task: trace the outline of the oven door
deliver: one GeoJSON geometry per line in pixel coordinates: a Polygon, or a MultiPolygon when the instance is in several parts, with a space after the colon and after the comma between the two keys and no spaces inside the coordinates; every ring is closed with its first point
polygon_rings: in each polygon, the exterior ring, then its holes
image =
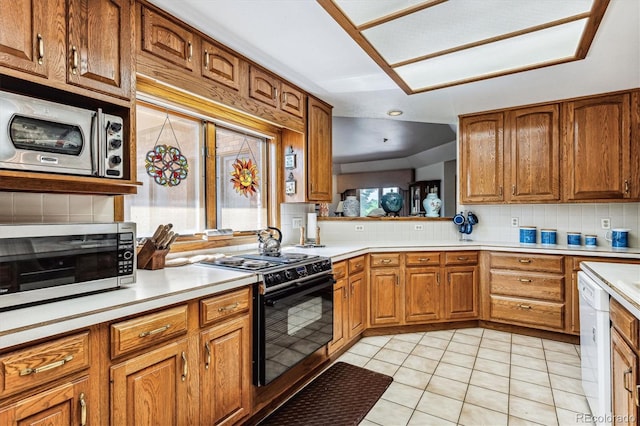
{"type": "Polygon", "coordinates": [[[266,294],[258,296],[255,314],[254,343],[254,383],[259,386],[267,384],[332,340],[333,336],[333,288],[334,280],[331,273],[266,294]]]}

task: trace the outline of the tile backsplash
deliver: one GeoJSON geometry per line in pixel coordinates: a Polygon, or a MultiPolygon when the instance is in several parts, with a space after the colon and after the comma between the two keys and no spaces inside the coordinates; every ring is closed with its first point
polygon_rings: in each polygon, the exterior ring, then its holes
{"type": "Polygon", "coordinates": [[[114,205],[112,196],[56,194],[26,193],[0,192],[0,223],[77,223],[110,222],[114,221],[114,205]]]}
{"type": "MultiPolygon", "coordinates": [[[[519,226],[534,226],[538,228],[538,234],[541,228],[555,228],[558,232],[558,243],[562,245],[566,244],[566,232],[578,232],[598,235],[598,245],[603,246],[607,244],[605,238],[606,230],[601,229],[600,222],[601,218],[610,218],[611,228],[630,228],[629,246],[634,248],[640,247],[640,203],[592,203],[587,204],[504,205],[471,205],[459,206],[458,211],[472,211],[478,216],[479,224],[475,226],[471,238],[475,241],[513,243],[519,243],[519,227],[511,227],[511,218],[518,218],[519,226]]],[[[322,243],[369,241],[456,241],[461,237],[452,221],[350,221],[319,221],[322,243]],[[360,231],[355,231],[356,225],[362,225],[364,229],[360,231]],[[416,225],[422,225],[422,229],[416,231],[416,225]]],[[[293,218],[301,218],[304,227],[306,220],[306,213],[314,211],[315,206],[311,204],[282,204],[281,209],[283,240],[284,244],[296,244],[299,239],[299,230],[292,227],[293,218]]]]}

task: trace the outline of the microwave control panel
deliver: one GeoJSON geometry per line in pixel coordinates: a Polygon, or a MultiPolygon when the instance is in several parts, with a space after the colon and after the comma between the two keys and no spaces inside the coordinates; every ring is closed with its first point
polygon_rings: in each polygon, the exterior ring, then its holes
{"type": "Polygon", "coordinates": [[[114,115],[104,114],[104,156],[101,161],[104,161],[104,172],[103,176],[109,178],[123,178],[123,158],[124,150],[123,127],[123,122],[122,118],[114,115]]]}
{"type": "Polygon", "coordinates": [[[118,276],[131,275],[134,273],[135,266],[134,262],[135,258],[135,242],[133,237],[133,233],[118,233],[118,276]]]}

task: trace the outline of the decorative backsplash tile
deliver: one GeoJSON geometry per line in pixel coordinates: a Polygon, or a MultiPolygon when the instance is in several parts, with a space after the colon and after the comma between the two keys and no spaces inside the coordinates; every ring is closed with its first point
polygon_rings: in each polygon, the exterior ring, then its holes
{"type": "Polygon", "coordinates": [[[0,192],[0,223],[76,223],[99,222],[112,222],[114,218],[114,208],[113,197],[109,196],[83,195],[57,194],[23,193],[0,192]]]}

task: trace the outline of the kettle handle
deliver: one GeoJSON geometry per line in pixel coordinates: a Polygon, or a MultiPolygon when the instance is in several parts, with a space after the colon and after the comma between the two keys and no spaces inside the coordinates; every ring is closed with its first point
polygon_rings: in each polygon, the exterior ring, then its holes
{"type": "Polygon", "coordinates": [[[282,242],[282,233],[278,228],[274,227],[267,226],[267,229],[274,230],[277,232],[278,236],[278,242],[282,242]]]}

